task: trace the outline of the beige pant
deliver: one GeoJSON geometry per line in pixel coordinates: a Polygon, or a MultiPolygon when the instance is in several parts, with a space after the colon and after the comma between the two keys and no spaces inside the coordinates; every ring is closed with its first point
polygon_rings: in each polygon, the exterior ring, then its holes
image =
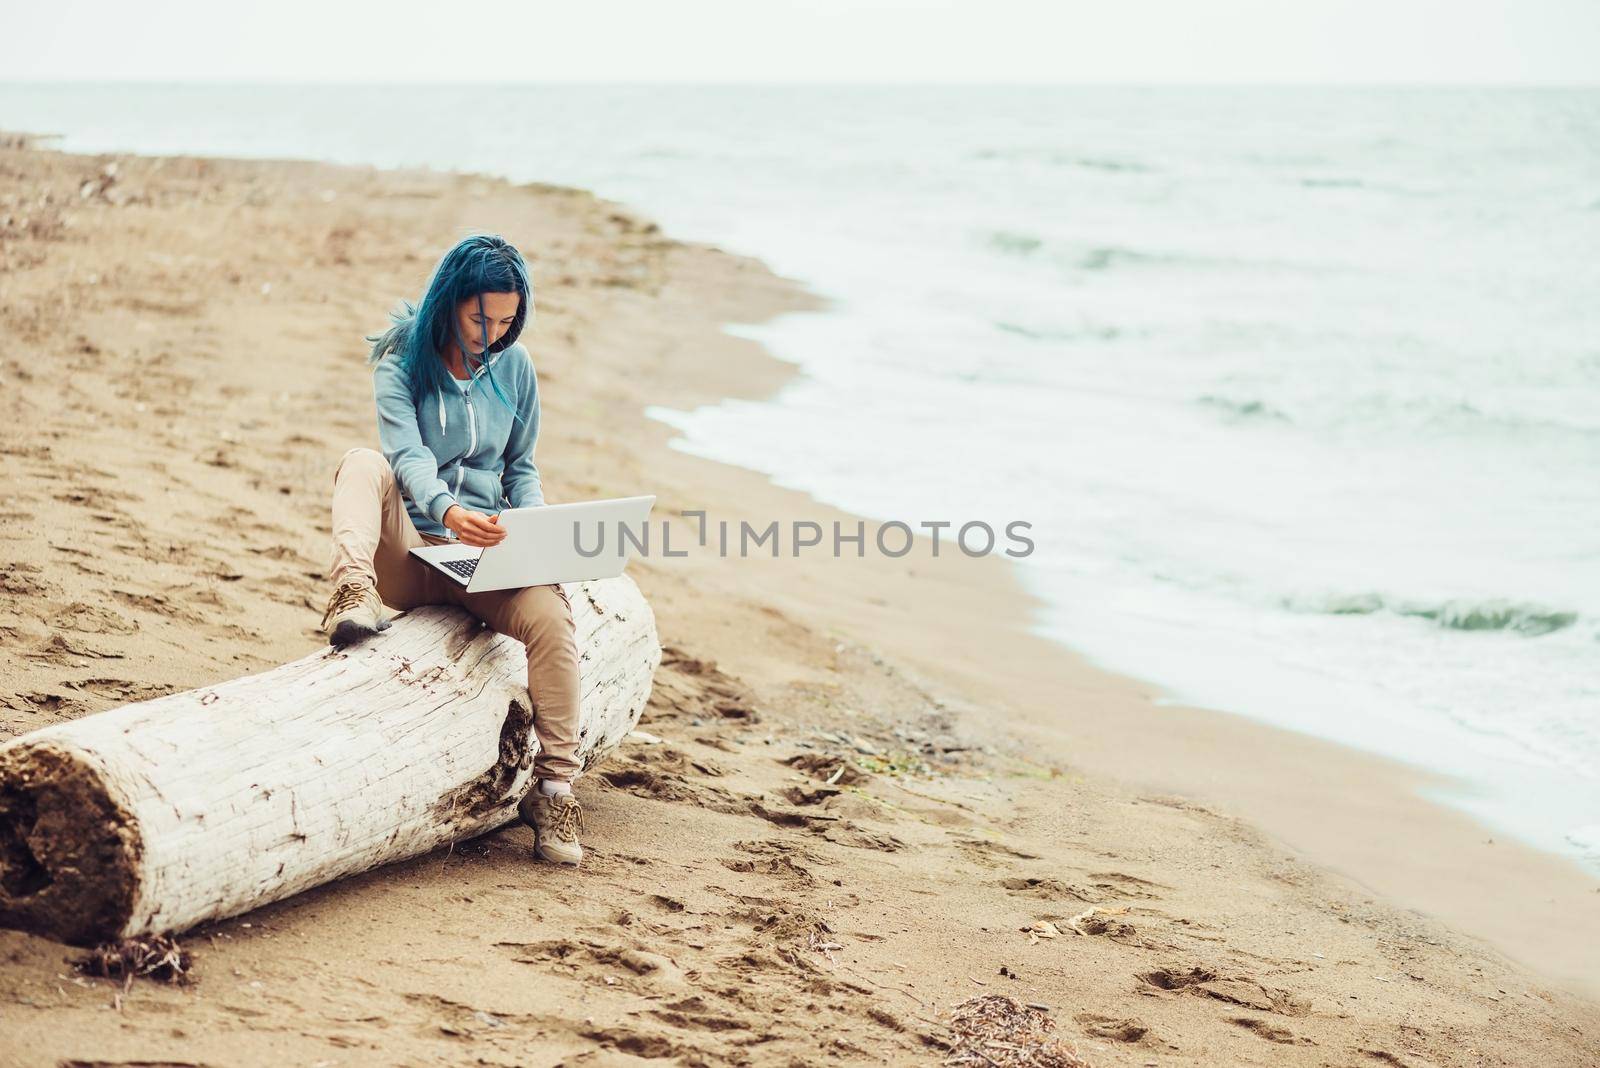
{"type": "Polygon", "coordinates": [[[524,643],[527,654],[529,692],[540,749],[533,766],[538,778],[571,781],[580,769],[575,757],[579,730],[580,688],[574,624],[568,597],[559,584],[471,593],[408,552],[413,547],[450,541],[417,531],[410,517],[391,467],[381,452],[360,446],[346,452],[335,469],[332,499],[333,544],[328,577],[336,584],[363,578],[375,584],[382,602],[399,612],[423,605],[460,605],[494,630],[524,643]]]}

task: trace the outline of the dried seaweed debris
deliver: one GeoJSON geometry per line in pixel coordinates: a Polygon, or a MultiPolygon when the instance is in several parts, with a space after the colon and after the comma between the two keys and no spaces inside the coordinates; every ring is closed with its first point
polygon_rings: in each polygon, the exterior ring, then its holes
{"type": "Polygon", "coordinates": [[[943,1060],[944,1065],[987,1065],[993,1068],[1089,1068],[1088,1064],[1053,1034],[1055,1024],[1044,1007],[1023,1003],[1004,994],[987,994],[966,1000],[953,1008],[950,1029],[954,1037],[950,1055],[943,1060]]]}

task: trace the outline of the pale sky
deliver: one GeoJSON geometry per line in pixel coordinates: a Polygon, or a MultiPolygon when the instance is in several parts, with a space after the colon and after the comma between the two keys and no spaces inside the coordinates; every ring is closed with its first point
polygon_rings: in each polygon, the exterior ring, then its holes
{"type": "Polygon", "coordinates": [[[457,5],[409,0],[367,4],[333,0],[285,0],[264,4],[177,0],[112,3],[83,0],[0,0],[0,81],[659,82],[1225,82],[1583,84],[1600,83],[1600,0],[846,0],[493,0],[457,5]]]}

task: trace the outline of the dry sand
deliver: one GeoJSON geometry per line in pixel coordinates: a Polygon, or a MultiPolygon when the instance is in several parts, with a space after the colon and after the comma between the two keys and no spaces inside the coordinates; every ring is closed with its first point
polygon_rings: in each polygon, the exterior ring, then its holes
{"type": "MultiPolygon", "coordinates": [[[[655,607],[667,655],[642,726],[664,743],[631,746],[581,782],[589,853],[578,873],[536,863],[518,826],[189,933],[197,980],[186,987],[77,978],[66,946],[0,931],[0,1064],[938,1064],[955,1004],[994,992],[1047,1006],[1057,1033],[1094,1065],[1592,1065],[1600,1062],[1600,1007],[1573,986],[1595,981],[1595,881],[1414,798],[1415,777],[1381,762],[1218,714],[1154,706],[1154,689],[1097,671],[1023,630],[1033,608],[1003,559],[928,558],[925,545],[905,560],[646,558],[630,568],[655,607]]],[[[756,261],[664,238],[652,224],[584,192],[467,176],[272,162],[64,155],[11,139],[0,151],[0,461],[0,738],[116,705],[262,670],[320,648],[332,465],[349,446],[376,443],[364,343],[399,297],[416,297],[437,255],[472,228],[503,232],[533,263],[540,307],[525,339],[539,366],[546,414],[538,455],[549,500],[655,491],[659,518],[702,507],[714,522],[849,518],[759,477],[667,448],[672,433],[640,410],[770,394],[793,370],[719,327],[816,304],[756,261]]]]}

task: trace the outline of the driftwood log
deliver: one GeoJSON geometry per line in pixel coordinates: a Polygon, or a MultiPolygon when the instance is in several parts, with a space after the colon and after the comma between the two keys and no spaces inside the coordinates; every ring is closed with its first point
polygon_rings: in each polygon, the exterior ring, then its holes
{"type": "MultiPolygon", "coordinates": [[[[400,614],[387,631],[341,650],[325,649],[260,674],[123,706],[25,734],[0,747],[0,924],[81,945],[138,935],[180,932],[204,921],[232,916],[318,885],[486,832],[516,819],[516,803],[531,783],[534,737],[523,647],[453,606],[431,606],[400,614]]],[[[581,763],[587,769],[621,741],[638,722],[661,657],[652,611],[631,578],[567,584],[576,624],[582,684],[581,763]]]]}

